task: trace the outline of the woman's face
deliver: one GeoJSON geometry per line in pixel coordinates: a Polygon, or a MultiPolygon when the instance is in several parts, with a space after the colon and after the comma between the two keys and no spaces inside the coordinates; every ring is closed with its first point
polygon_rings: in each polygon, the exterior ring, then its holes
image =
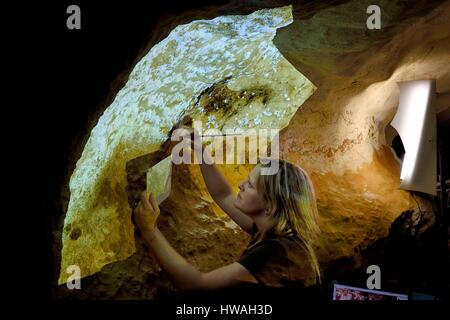
{"type": "Polygon", "coordinates": [[[259,215],[264,212],[266,208],[265,203],[263,196],[259,194],[256,186],[258,181],[260,171],[260,167],[258,164],[250,173],[247,179],[239,184],[239,192],[233,205],[245,213],[249,216],[255,216],[259,215]]]}

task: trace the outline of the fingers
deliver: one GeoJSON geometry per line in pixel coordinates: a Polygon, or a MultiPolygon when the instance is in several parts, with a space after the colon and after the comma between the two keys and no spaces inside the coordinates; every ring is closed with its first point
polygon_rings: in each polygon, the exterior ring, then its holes
{"type": "Polygon", "coordinates": [[[201,138],[199,131],[195,128],[183,126],[183,127],[181,128],[186,130],[186,132],[183,136],[183,138],[189,138],[196,148],[197,147],[202,145],[201,141],[202,140],[198,141],[195,137],[199,137],[201,138]]]}
{"type": "Polygon", "coordinates": [[[144,191],[142,192],[141,193],[141,199],[140,203],[146,208],[148,209],[152,209],[152,207],[147,197],[147,193],[148,192],[144,191]]]}
{"type": "Polygon", "coordinates": [[[154,212],[158,213],[159,209],[159,206],[156,198],[154,194],[152,193],[151,192],[147,198],[147,193],[146,191],[142,191],[140,197],[141,195],[141,200],[137,208],[141,207],[141,210],[143,206],[146,209],[151,210],[154,212]]]}
{"type": "Polygon", "coordinates": [[[189,135],[193,136],[193,134],[198,135],[196,136],[200,136],[200,134],[198,130],[196,129],[198,128],[193,128],[192,126],[188,126],[184,125],[179,128],[182,129],[183,129],[187,131],[189,135]]]}
{"type": "Polygon", "coordinates": [[[160,212],[158,204],[155,196],[151,193],[147,197],[147,192],[143,191],[140,195],[141,200],[139,202],[134,211],[134,216],[133,214],[134,221],[138,228],[142,230],[151,229],[155,228],[157,220],[159,216],[160,212]]]}
{"type": "Polygon", "coordinates": [[[150,203],[154,211],[154,212],[158,213],[159,208],[156,197],[155,196],[153,193],[150,193],[149,199],[150,197],[150,203]]]}
{"type": "Polygon", "coordinates": [[[194,129],[191,127],[186,126],[182,126],[180,129],[186,130],[185,131],[183,135],[185,137],[192,137],[195,129],[194,129]]]}
{"type": "Polygon", "coordinates": [[[189,138],[193,141],[195,136],[200,137],[200,135],[199,131],[191,126],[181,125],[183,126],[178,127],[177,129],[182,131],[178,131],[178,136],[185,138],[189,138]]]}
{"type": "Polygon", "coordinates": [[[171,133],[171,138],[170,136],[171,141],[180,141],[181,139],[185,140],[186,139],[192,139],[192,135],[193,133],[192,128],[189,128],[181,127],[179,128],[178,128],[171,133]]]}

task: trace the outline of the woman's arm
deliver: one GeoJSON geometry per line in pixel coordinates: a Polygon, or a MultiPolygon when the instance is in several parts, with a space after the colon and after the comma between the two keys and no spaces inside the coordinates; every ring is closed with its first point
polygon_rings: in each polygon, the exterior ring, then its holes
{"type": "Polygon", "coordinates": [[[206,185],[209,192],[214,200],[218,199],[222,199],[233,193],[232,189],[230,185],[225,177],[213,162],[210,154],[207,149],[202,146],[195,145],[195,151],[198,159],[203,155],[203,160],[199,165],[206,185]],[[213,164],[206,164],[211,163],[213,164]]]}
{"type": "Polygon", "coordinates": [[[179,289],[184,290],[207,289],[217,289],[232,286],[244,281],[257,283],[257,281],[247,269],[237,262],[212,271],[207,273],[203,273],[198,270],[187,262],[179,253],[175,251],[157,227],[151,230],[144,230],[142,233],[145,242],[154,254],[160,265],[170,276],[172,280],[179,289]]]}
{"type": "Polygon", "coordinates": [[[141,200],[134,213],[136,223],[146,244],[151,249],[162,268],[167,271],[178,288],[183,290],[206,289],[212,289],[221,288],[234,285],[244,281],[257,283],[257,281],[247,269],[238,263],[234,263],[207,273],[203,273],[198,270],[187,262],[181,255],[176,252],[156,226],[156,221],[159,215],[159,207],[154,196],[150,194],[150,201],[148,200],[145,191],[141,195],[141,200]]]}
{"type": "Polygon", "coordinates": [[[181,289],[188,289],[199,283],[202,276],[201,272],[192,266],[177,252],[173,248],[159,230],[157,227],[153,229],[141,230],[141,234],[146,244],[150,248],[160,265],[171,277],[176,286],[181,289]]]}
{"type": "Polygon", "coordinates": [[[207,150],[202,145],[194,144],[194,148],[198,159],[203,159],[200,165],[201,172],[208,190],[214,201],[245,231],[248,233],[252,233],[252,220],[240,210],[234,206],[236,196],[233,192],[231,187],[225,177],[211,160],[211,156],[207,150]],[[206,164],[211,163],[213,164],[206,164]]]}

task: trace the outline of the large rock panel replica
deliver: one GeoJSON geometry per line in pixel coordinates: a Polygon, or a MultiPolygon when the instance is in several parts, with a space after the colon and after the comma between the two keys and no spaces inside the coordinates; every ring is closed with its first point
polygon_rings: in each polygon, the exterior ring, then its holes
{"type": "Polygon", "coordinates": [[[82,277],[93,274],[109,263],[127,258],[135,252],[134,227],[132,223],[130,201],[127,191],[127,179],[126,166],[129,161],[147,154],[157,152],[167,139],[170,130],[184,115],[191,115],[193,119],[203,121],[206,129],[262,128],[279,129],[285,127],[298,108],[315,90],[315,86],[289,63],[272,43],[276,30],[292,22],[291,7],[261,10],[247,16],[224,16],[209,20],[196,21],[176,27],[167,38],[156,45],[133,69],[126,84],[118,93],[113,102],[105,111],[92,131],[70,180],[70,200],[64,223],[62,256],[59,284],[64,283],[68,276],[65,269],[71,265],[79,265],[82,277]],[[209,89],[209,98],[203,98],[209,89]]]}

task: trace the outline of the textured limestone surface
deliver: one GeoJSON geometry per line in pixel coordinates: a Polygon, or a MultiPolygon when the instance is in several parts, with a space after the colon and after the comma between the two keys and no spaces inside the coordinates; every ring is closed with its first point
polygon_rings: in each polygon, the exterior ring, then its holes
{"type": "Polygon", "coordinates": [[[127,192],[127,180],[126,167],[128,162],[139,157],[156,152],[167,139],[169,131],[182,116],[189,114],[195,120],[203,121],[205,129],[267,128],[280,129],[286,126],[298,108],[315,91],[315,86],[290,64],[272,43],[276,30],[292,22],[291,6],[261,10],[246,16],[224,16],[209,20],[201,20],[178,26],[162,41],[153,47],[134,67],[125,86],[118,92],[113,102],[105,111],[92,131],[70,180],[70,199],[64,223],[62,256],[59,283],[64,283],[68,275],[65,271],[68,266],[74,264],[80,266],[82,278],[95,273],[108,263],[125,259],[135,252],[134,229],[131,218],[130,196],[127,192]],[[205,102],[204,96],[209,91],[208,98],[215,101],[205,102]],[[220,82],[220,94],[214,90],[220,82]]]}

